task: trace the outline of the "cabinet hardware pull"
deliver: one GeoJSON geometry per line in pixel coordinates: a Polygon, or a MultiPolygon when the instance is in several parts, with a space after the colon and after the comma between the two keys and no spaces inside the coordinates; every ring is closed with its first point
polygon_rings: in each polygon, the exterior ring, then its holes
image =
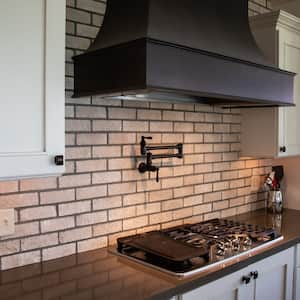
{"type": "Polygon", "coordinates": [[[254,277],[252,278],[256,280],[258,277],[258,271],[254,271],[249,274],[251,275],[249,276],[254,277]]]}
{"type": "Polygon", "coordinates": [[[54,161],[57,166],[63,166],[64,164],[64,156],[62,155],[58,155],[54,157],[54,161]]]}
{"type": "Polygon", "coordinates": [[[251,277],[249,276],[243,276],[242,278],[242,282],[246,284],[249,284],[251,280],[251,277]]]}
{"type": "Polygon", "coordinates": [[[285,153],[287,150],[286,146],[282,146],[284,147],[280,147],[280,152],[281,152],[285,153]]]}

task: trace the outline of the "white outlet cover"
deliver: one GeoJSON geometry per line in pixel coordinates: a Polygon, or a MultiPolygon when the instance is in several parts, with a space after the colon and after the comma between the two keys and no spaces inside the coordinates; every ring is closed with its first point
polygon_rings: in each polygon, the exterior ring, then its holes
{"type": "Polygon", "coordinates": [[[0,236],[6,236],[11,235],[15,233],[15,218],[14,209],[0,209],[0,236]]]}

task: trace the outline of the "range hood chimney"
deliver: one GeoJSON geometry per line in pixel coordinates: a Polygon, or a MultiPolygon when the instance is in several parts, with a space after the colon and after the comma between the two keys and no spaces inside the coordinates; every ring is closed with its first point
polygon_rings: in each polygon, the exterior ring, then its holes
{"type": "Polygon", "coordinates": [[[267,61],[257,46],[251,33],[248,17],[248,0],[240,0],[107,0],[107,8],[103,24],[97,37],[86,53],[74,57],[75,68],[74,97],[97,95],[122,99],[144,100],[148,99],[173,102],[193,102],[219,104],[260,105],[274,106],[281,105],[293,105],[293,87],[295,74],[279,69],[267,61]]]}

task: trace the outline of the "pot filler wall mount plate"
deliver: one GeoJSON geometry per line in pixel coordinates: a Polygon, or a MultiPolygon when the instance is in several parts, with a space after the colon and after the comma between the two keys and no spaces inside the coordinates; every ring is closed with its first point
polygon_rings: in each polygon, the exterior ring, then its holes
{"type": "Polygon", "coordinates": [[[267,60],[257,46],[251,32],[248,17],[248,0],[228,0],[224,1],[214,0],[108,0],[103,24],[94,42],[86,52],[74,57],[74,97],[99,95],[105,98],[143,101],[147,100],[186,103],[205,103],[225,105],[254,106],[278,106],[293,105],[294,73],[280,70],[267,60]]]}

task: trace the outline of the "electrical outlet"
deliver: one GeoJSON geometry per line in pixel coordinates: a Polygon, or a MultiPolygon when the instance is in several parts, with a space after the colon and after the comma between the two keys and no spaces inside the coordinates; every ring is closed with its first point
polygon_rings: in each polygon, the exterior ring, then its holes
{"type": "Polygon", "coordinates": [[[0,209],[0,236],[6,236],[11,235],[15,233],[15,220],[14,209],[0,209]]]}

